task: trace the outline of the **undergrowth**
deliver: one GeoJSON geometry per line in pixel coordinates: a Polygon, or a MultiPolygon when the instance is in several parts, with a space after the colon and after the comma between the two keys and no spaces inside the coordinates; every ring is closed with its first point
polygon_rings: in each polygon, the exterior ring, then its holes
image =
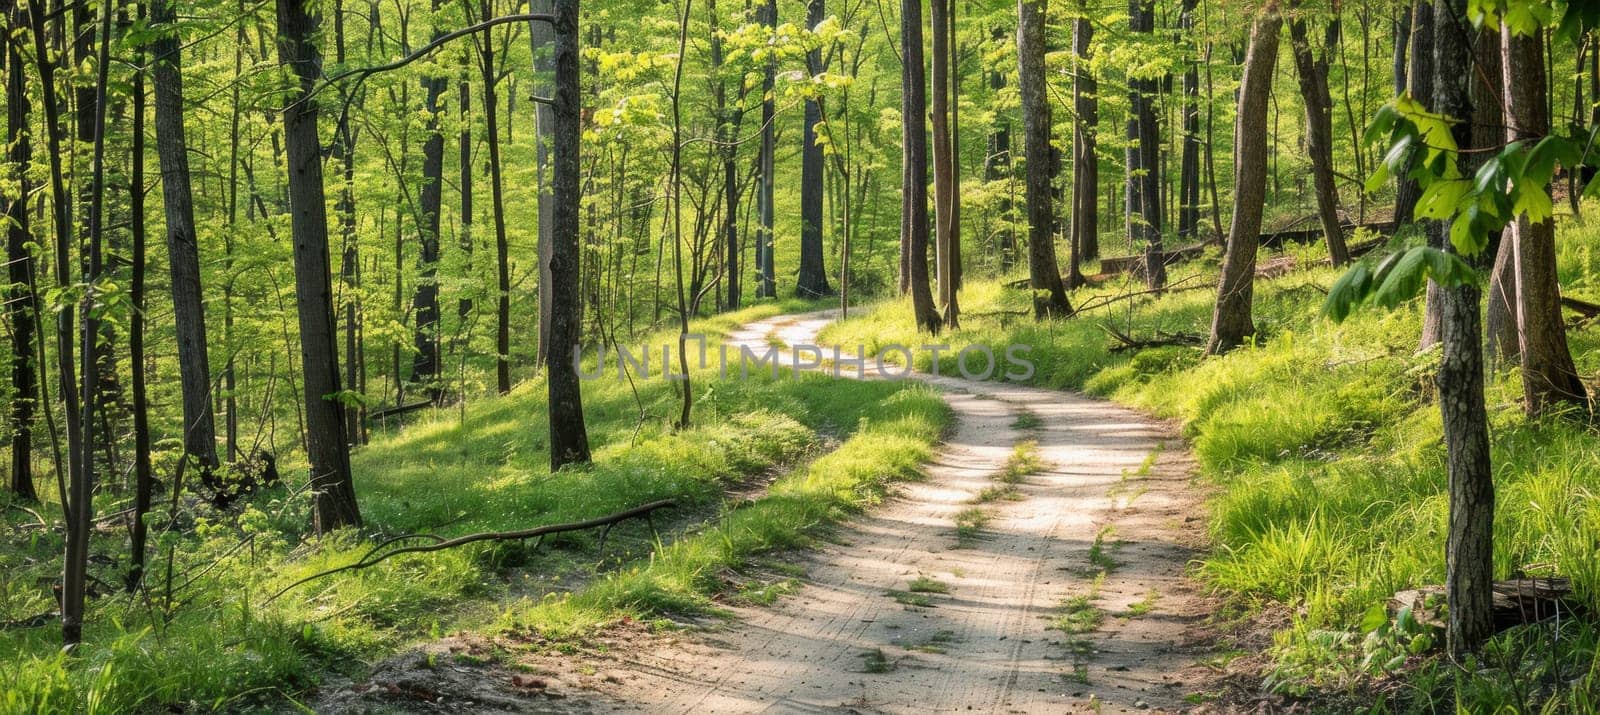
{"type": "MultiPolygon", "coordinates": [[[[1037,370],[1028,382],[1048,387],[1081,390],[1178,420],[1215,495],[1209,502],[1212,551],[1198,567],[1203,579],[1246,604],[1285,603],[1294,614],[1292,625],[1275,636],[1270,687],[1285,694],[1330,697],[1382,711],[1493,711],[1502,707],[1591,712],[1600,683],[1593,623],[1573,621],[1507,631],[1471,668],[1459,669],[1429,649],[1400,650],[1363,627],[1363,615],[1399,590],[1443,582],[1447,502],[1441,424],[1432,384],[1437,352],[1418,350],[1421,301],[1393,312],[1363,311],[1338,326],[1320,317],[1320,306],[1336,271],[1319,266],[1256,282],[1256,341],[1219,358],[1203,358],[1198,348],[1179,345],[1120,351],[1108,328],[1143,341],[1172,334],[1203,336],[1208,330],[1218,268],[1215,250],[1203,260],[1173,268],[1169,293],[1116,299],[1144,288],[1124,279],[1075,291],[1072,303],[1092,308],[1070,319],[1036,323],[1027,314],[1029,295],[1000,281],[970,282],[963,292],[964,328],[941,337],[951,355],[966,345],[1029,345],[1037,370]]],[[[1528,420],[1520,411],[1520,377],[1510,368],[1490,374],[1488,392],[1497,498],[1494,569],[1499,579],[1516,575],[1570,577],[1579,600],[1595,613],[1600,597],[1600,432],[1573,419],[1528,420]]],[[[822,342],[873,347],[918,340],[908,306],[893,300],[825,330],[822,342]]],[[[1600,223],[1586,228],[1564,225],[1559,239],[1562,294],[1587,300],[1600,298],[1600,223]]],[[[1600,331],[1584,323],[1568,333],[1582,375],[1600,375],[1600,331]]],[[[1303,267],[1324,259],[1316,247],[1289,249],[1303,267]]]]}

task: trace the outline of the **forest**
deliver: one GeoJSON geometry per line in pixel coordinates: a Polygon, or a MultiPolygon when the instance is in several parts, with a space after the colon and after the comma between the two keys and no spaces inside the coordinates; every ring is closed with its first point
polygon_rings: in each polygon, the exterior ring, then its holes
{"type": "Polygon", "coordinates": [[[1581,0],[146,0],[0,0],[5,278],[0,283],[4,479],[0,503],[0,713],[810,711],[1600,713],[1600,432],[1593,395],[1600,369],[1600,3],[1581,0]]]}

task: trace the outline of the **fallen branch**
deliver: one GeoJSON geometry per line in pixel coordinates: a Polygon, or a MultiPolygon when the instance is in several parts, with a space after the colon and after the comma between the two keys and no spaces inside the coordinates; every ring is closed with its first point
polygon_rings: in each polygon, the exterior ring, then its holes
{"type": "Polygon", "coordinates": [[[396,416],[423,409],[435,405],[430,399],[422,401],[374,410],[369,412],[367,416],[368,421],[379,420],[392,416],[396,416]]]}
{"type": "Polygon", "coordinates": [[[522,530],[498,532],[482,532],[446,539],[431,535],[410,534],[394,537],[381,543],[356,562],[316,573],[285,586],[264,602],[270,603],[296,587],[317,579],[342,572],[370,567],[398,555],[439,551],[482,541],[515,541],[552,534],[584,530],[604,526],[607,533],[615,524],[634,518],[648,518],[655,510],[675,506],[675,500],[665,499],[656,501],[611,514],[579,522],[545,525],[522,530]],[[393,549],[380,554],[375,553],[388,545],[412,538],[439,538],[435,543],[393,549]]]}
{"type": "Polygon", "coordinates": [[[1585,318],[1594,318],[1600,315],[1600,305],[1590,302],[1564,296],[1560,300],[1562,306],[1580,315],[1585,318]]]}
{"type": "Polygon", "coordinates": [[[1206,338],[1197,334],[1185,333],[1167,333],[1157,330],[1157,338],[1152,340],[1139,340],[1117,330],[1109,325],[1103,324],[1099,326],[1121,344],[1110,349],[1114,352],[1168,346],[1199,346],[1205,343],[1206,338]]]}

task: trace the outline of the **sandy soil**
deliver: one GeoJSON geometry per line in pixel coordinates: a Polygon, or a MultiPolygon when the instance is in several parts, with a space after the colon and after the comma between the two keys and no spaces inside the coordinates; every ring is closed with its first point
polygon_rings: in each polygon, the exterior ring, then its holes
{"type": "MultiPolygon", "coordinates": [[[[1216,636],[1204,622],[1215,606],[1185,574],[1205,539],[1202,495],[1190,456],[1170,426],[1104,401],[1012,384],[917,375],[942,391],[957,420],[921,482],[907,483],[888,503],[850,522],[824,547],[794,557],[806,574],[799,589],[771,607],[731,607],[733,618],[672,635],[652,635],[640,627],[618,629],[579,655],[529,656],[516,666],[538,678],[503,668],[463,669],[417,688],[441,698],[412,698],[379,675],[357,686],[388,703],[375,709],[539,712],[753,713],[758,712],[1181,712],[1223,709],[1206,701],[1223,689],[1217,671],[1206,665],[1216,636]],[[1022,440],[1036,440],[1043,467],[1024,479],[1011,498],[975,503],[1022,440]],[[1082,633],[1051,628],[1072,599],[1077,610],[1098,609],[1099,617],[1080,615],[1082,633]],[[957,534],[956,516],[976,508],[988,516],[974,536],[957,534]],[[907,594],[919,576],[946,588],[946,593],[907,594]],[[493,687],[485,698],[474,698],[471,686],[452,691],[451,678],[493,687]]],[[[773,335],[787,343],[812,343],[830,314],[777,317],[745,326],[731,340],[764,350],[773,335]]],[[[482,646],[444,641],[429,647],[447,655],[482,646]]],[[[337,701],[354,708],[371,698],[337,701]]]]}

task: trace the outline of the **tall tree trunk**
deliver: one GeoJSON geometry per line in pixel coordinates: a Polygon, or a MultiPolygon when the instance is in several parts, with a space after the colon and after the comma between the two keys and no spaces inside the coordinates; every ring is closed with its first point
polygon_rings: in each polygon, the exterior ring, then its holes
{"type": "Polygon", "coordinates": [[[318,31],[319,18],[311,14],[306,0],[276,0],[279,62],[299,81],[287,94],[283,115],[292,232],[306,432],[306,453],[310,466],[310,483],[314,495],[313,528],[319,535],[345,526],[360,526],[361,519],[351,474],[334,326],[325,190],[318,127],[320,109],[311,94],[321,73],[321,55],[313,41],[318,31]]]}
{"type": "Polygon", "coordinates": [[[1338,194],[1334,173],[1332,153],[1333,132],[1332,123],[1332,102],[1328,84],[1327,47],[1318,55],[1313,52],[1308,36],[1304,9],[1298,1],[1290,6],[1295,15],[1290,24],[1291,41],[1299,88],[1305,106],[1306,116],[1305,147],[1310,159],[1317,203],[1318,215],[1334,266],[1344,265],[1350,259],[1339,218],[1338,194]]]}
{"type": "MultiPolygon", "coordinates": [[[[758,279],[756,297],[775,297],[774,228],[775,210],[774,199],[775,177],[775,133],[776,111],[775,95],[776,59],[769,56],[764,69],[760,166],[760,182],[758,195],[759,227],[756,239],[756,252],[758,279]]],[[[777,0],[767,0],[760,20],[767,26],[769,34],[776,33],[778,13],[777,0]]]]}
{"type": "MultiPolygon", "coordinates": [[[[1193,57],[1186,59],[1182,85],[1183,98],[1181,111],[1183,132],[1182,151],[1180,162],[1179,199],[1177,234],[1181,241],[1191,241],[1198,231],[1200,198],[1199,185],[1200,138],[1199,85],[1198,61],[1193,57]]],[[[1183,0],[1180,21],[1180,34],[1194,38],[1194,16],[1199,0],[1183,0]]],[[[1198,48],[1188,47],[1185,52],[1195,52],[1198,48]]]]}
{"type": "Polygon", "coordinates": [[[1266,189],[1267,155],[1266,121],[1279,45],[1279,36],[1283,21],[1275,0],[1268,0],[1253,22],[1241,86],[1234,139],[1236,184],[1232,216],[1207,351],[1211,354],[1219,354],[1240,345],[1254,333],[1252,314],[1253,286],[1257,250],[1266,189]]]}
{"type": "MultiPolygon", "coordinates": [[[[1140,217],[1134,222],[1137,234],[1144,244],[1143,274],[1150,289],[1161,289],[1166,283],[1165,257],[1162,244],[1163,214],[1161,196],[1161,146],[1157,110],[1160,81],[1154,78],[1131,79],[1130,109],[1136,128],[1137,141],[1138,171],[1136,184],[1140,217]]],[[[1130,0],[1129,8],[1131,29],[1136,33],[1150,34],[1154,32],[1154,0],[1130,0]]]]}
{"type": "MultiPolygon", "coordinates": [[[[45,1],[29,4],[30,35],[34,51],[34,60],[40,76],[40,101],[44,114],[51,187],[56,289],[65,292],[71,287],[71,249],[74,239],[71,217],[71,200],[64,176],[66,134],[56,86],[55,66],[48,48],[45,17],[50,13],[45,1]]],[[[78,446],[83,440],[74,356],[74,309],[70,302],[63,302],[56,311],[57,371],[69,446],[65,474],[57,466],[59,499],[69,522],[73,520],[71,501],[65,485],[78,481],[81,468],[78,446]]]]}
{"type": "MultiPolygon", "coordinates": [[[[986,182],[995,182],[1007,179],[1012,176],[1011,143],[1011,128],[1006,118],[1000,113],[995,114],[995,123],[990,133],[984,169],[986,182]]],[[[1013,226],[1013,206],[1010,192],[1001,192],[998,202],[998,208],[1001,218],[996,241],[1000,255],[1000,270],[1007,273],[1015,266],[1017,258],[1016,236],[1013,226]]],[[[997,94],[1006,87],[1006,74],[997,70],[989,72],[990,88],[997,94]]],[[[993,30],[995,42],[1003,41],[1006,37],[1005,29],[997,27],[993,30]]]]}
{"type": "MultiPolygon", "coordinates": [[[[70,649],[81,642],[85,610],[89,540],[92,536],[94,483],[96,476],[94,458],[101,439],[109,440],[109,436],[96,429],[103,394],[99,389],[100,352],[86,348],[81,354],[80,376],[83,398],[80,421],[84,429],[83,438],[77,447],[80,466],[69,485],[70,507],[66,532],[61,605],[63,641],[70,649]]],[[[91,89],[94,99],[90,127],[93,146],[88,187],[86,252],[82,282],[85,287],[81,302],[80,339],[86,347],[94,344],[102,328],[99,288],[102,279],[105,224],[106,147],[105,137],[106,127],[105,106],[108,86],[113,5],[102,5],[98,32],[99,48],[95,61],[96,77],[91,89]]],[[[86,21],[80,24],[80,30],[89,31],[86,21]]],[[[91,33],[89,43],[97,36],[91,33]]]]}
{"type": "MultiPolygon", "coordinates": [[[[130,565],[124,584],[130,593],[136,591],[144,576],[148,528],[145,519],[152,506],[154,484],[152,465],[145,366],[146,262],[145,126],[146,100],[144,72],[135,70],[132,91],[133,114],[131,144],[130,199],[131,256],[132,266],[130,289],[131,309],[128,326],[134,449],[134,504],[128,519],[130,538],[130,565]]],[[[145,56],[141,47],[136,64],[145,65],[145,56]]]]}
{"type": "MultiPolygon", "coordinates": [[[[342,245],[340,269],[342,288],[349,295],[344,301],[345,359],[345,384],[358,392],[364,392],[364,381],[361,376],[361,367],[364,362],[364,347],[361,338],[363,312],[361,308],[360,277],[360,252],[355,213],[355,133],[349,121],[349,111],[340,113],[330,147],[330,155],[339,160],[342,171],[342,181],[336,211],[339,218],[342,245]]],[[[365,400],[357,400],[346,406],[347,437],[353,445],[363,444],[365,440],[365,400]]],[[[333,7],[335,34],[335,62],[343,66],[346,59],[343,0],[335,0],[333,7]]],[[[230,409],[230,458],[235,458],[232,418],[230,409]]],[[[354,99],[345,95],[346,102],[354,99]]]]}
{"type": "MultiPolygon", "coordinates": [[[[32,437],[39,392],[38,370],[42,368],[34,363],[39,339],[37,288],[33,256],[27,244],[32,240],[27,205],[32,183],[21,168],[31,165],[32,157],[28,116],[30,102],[18,38],[9,34],[3,39],[6,83],[6,144],[10,175],[6,186],[14,188],[14,194],[5,197],[7,278],[10,286],[4,295],[11,327],[11,354],[10,376],[12,391],[9,419],[11,426],[9,488],[20,499],[31,500],[38,499],[33,479],[32,437]]],[[[24,26],[22,12],[15,2],[7,1],[4,19],[10,28],[24,26]]]]}
{"type": "Polygon", "coordinates": [[[1411,42],[1413,9],[1408,5],[1400,8],[1393,22],[1394,36],[1392,59],[1392,71],[1394,92],[1398,95],[1406,91],[1408,80],[1408,50],[1411,42]]]}
{"type": "Polygon", "coordinates": [[[554,204],[549,272],[552,277],[550,342],[546,355],[551,467],[553,472],[565,465],[590,462],[590,450],[583,412],[579,378],[575,364],[581,322],[578,266],[580,259],[580,143],[581,125],[579,10],[580,0],[555,0],[554,45],[554,97],[552,137],[552,191],[558,200],[554,204]]]}
{"type": "Polygon", "coordinates": [[[1053,216],[1051,182],[1053,149],[1051,145],[1051,107],[1047,92],[1044,64],[1046,0],[1018,0],[1019,19],[1018,36],[1019,85],[1026,154],[1026,191],[1030,280],[1035,318],[1064,317],[1072,313],[1058,269],[1053,241],[1053,216]]]}
{"type": "MultiPolygon", "coordinates": [[[[412,307],[414,326],[413,346],[414,352],[410,382],[425,386],[432,402],[441,402],[444,393],[439,384],[441,373],[439,293],[437,274],[441,221],[444,138],[440,130],[440,102],[446,83],[442,76],[425,76],[421,82],[424,93],[425,120],[421,185],[419,189],[419,277],[414,288],[412,307]]],[[[432,10],[437,16],[443,0],[432,0],[432,10]]],[[[443,27],[435,26],[433,33],[434,40],[444,34],[443,27]]]]}
{"type": "Polygon", "coordinates": [[[931,97],[933,156],[935,260],[938,304],[944,308],[942,319],[945,325],[953,329],[959,324],[954,255],[954,247],[957,240],[955,224],[955,174],[950,116],[951,104],[951,48],[949,44],[950,0],[930,0],[932,87],[931,97]]]}
{"type": "MultiPolygon", "coordinates": [[[[539,185],[537,254],[539,263],[537,291],[539,325],[536,363],[542,366],[548,361],[548,346],[551,339],[552,295],[553,277],[550,273],[556,198],[551,187],[552,144],[555,121],[553,108],[547,102],[536,102],[535,107],[536,158],[537,180],[539,185]]],[[[535,76],[534,92],[539,96],[550,97],[554,95],[554,28],[550,23],[531,22],[529,35],[535,76]]],[[[553,13],[554,0],[530,0],[530,7],[535,13],[553,13]]],[[[506,314],[499,324],[508,331],[509,318],[506,314]]]]}
{"type": "Polygon", "coordinates": [[[915,317],[919,329],[935,334],[942,328],[942,322],[929,286],[928,263],[929,222],[928,218],[927,169],[928,140],[927,127],[927,88],[920,0],[902,0],[901,41],[903,52],[902,94],[903,144],[905,154],[902,214],[902,259],[909,285],[915,317]]]}
{"type": "MultiPolygon", "coordinates": [[[[1410,28],[1409,63],[1406,74],[1408,83],[1406,89],[1414,99],[1426,107],[1431,107],[1433,102],[1434,62],[1434,15],[1432,0],[1414,0],[1410,28]]],[[[1398,225],[1404,225],[1413,222],[1416,203],[1420,196],[1420,188],[1415,181],[1401,175],[1397,180],[1397,190],[1394,217],[1398,225]]],[[[1417,156],[1413,151],[1412,160],[1417,156]]]]}
{"type": "MultiPolygon", "coordinates": [[[[1097,145],[1099,114],[1097,81],[1090,66],[1094,25],[1088,17],[1080,16],[1074,22],[1074,44],[1075,64],[1073,97],[1076,114],[1074,127],[1071,247],[1075,263],[1098,258],[1098,221],[1099,161],[1097,145]]],[[[1076,264],[1071,272],[1072,276],[1082,276],[1076,264]]],[[[1080,12],[1087,12],[1087,7],[1080,1],[1080,12]]]]}
{"type": "MultiPolygon", "coordinates": [[[[1536,223],[1522,216],[1511,227],[1516,283],[1520,357],[1525,406],[1530,415],[1540,415],[1569,404],[1587,410],[1588,396],[1572,360],[1561,313],[1553,219],[1548,218],[1536,223]]],[[[1543,100],[1547,92],[1542,33],[1519,37],[1508,27],[1502,31],[1503,65],[1505,94],[1506,140],[1535,143],[1549,132],[1550,122],[1543,100]]]]}
{"type": "MultiPolygon", "coordinates": [[[[483,91],[483,107],[490,179],[492,220],[495,232],[496,260],[496,385],[498,394],[505,395],[511,390],[510,361],[510,277],[509,250],[504,205],[502,163],[499,138],[495,59],[492,42],[486,40],[478,45],[483,91]]],[[[547,245],[544,237],[547,214],[544,210],[547,184],[540,178],[539,246],[547,245]]],[[[541,298],[540,307],[541,332],[538,337],[539,350],[543,350],[546,337],[544,307],[546,303],[541,298]]],[[[491,0],[482,0],[482,15],[487,18],[492,14],[491,0]]],[[[538,101],[535,112],[548,113],[548,104],[538,101]]],[[[542,258],[538,261],[541,271],[548,269],[542,258]]],[[[548,122],[536,121],[538,127],[549,126],[548,122]]],[[[545,284],[541,273],[541,294],[545,284]]],[[[549,26],[536,21],[533,26],[549,26]]],[[[537,5],[548,0],[533,0],[537,5]]]]}
{"type": "Polygon", "coordinates": [[[1502,240],[1497,248],[1493,264],[1490,270],[1484,321],[1485,349],[1488,369],[1502,369],[1520,363],[1520,340],[1515,308],[1517,301],[1516,268],[1514,250],[1516,241],[1512,240],[1502,240]]]}
{"type": "Polygon", "coordinates": [[[722,306],[727,310],[737,310],[741,302],[741,283],[739,254],[740,238],[738,231],[740,188],[737,163],[738,153],[737,134],[743,115],[743,102],[746,93],[743,75],[739,79],[737,106],[730,108],[728,102],[727,80],[724,76],[724,39],[720,30],[720,20],[715,0],[707,0],[707,10],[711,31],[710,48],[711,73],[715,79],[713,86],[716,118],[718,123],[719,154],[722,160],[722,182],[723,206],[721,231],[723,243],[724,275],[726,295],[722,306]]]}
{"type": "MultiPolygon", "coordinates": [[[[1446,447],[1450,504],[1447,537],[1448,648],[1457,655],[1478,649],[1493,632],[1492,593],[1494,487],[1491,474],[1480,337],[1480,295],[1476,284],[1440,289],[1442,355],[1436,381],[1446,447]]],[[[1467,0],[1435,0],[1433,9],[1434,77],[1432,110],[1459,120],[1451,129],[1458,147],[1463,150],[1463,173],[1475,171],[1476,155],[1465,153],[1473,148],[1473,109],[1469,86],[1472,80],[1472,30],[1466,20],[1467,0]]],[[[1449,252],[1454,250],[1449,239],[1449,222],[1429,222],[1435,242],[1449,252]]]]}
{"type": "MultiPolygon", "coordinates": [[[[802,156],[800,262],[795,295],[804,298],[816,298],[832,294],[824,263],[823,226],[824,171],[822,147],[817,144],[817,127],[822,120],[821,108],[817,99],[813,97],[806,100],[802,156]]],[[[807,0],[808,26],[814,28],[823,21],[825,14],[824,0],[807,0]]],[[[807,54],[808,73],[815,75],[825,71],[821,49],[815,46],[807,54]]]]}
{"type": "MultiPolygon", "coordinates": [[[[461,124],[458,135],[458,184],[460,205],[459,231],[458,242],[464,256],[464,268],[466,275],[473,276],[472,258],[475,247],[472,227],[474,210],[473,201],[473,133],[470,113],[471,87],[464,67],[463,74],[458,86],[458,114],[461,124]]],[[[473,306],[472,291],[469,287],[458,300],[458,317],[463,326],[468,322],[473,306]]],[[[463,351],[471,341],[463,329],[463,351]]],[[[485,38],[481,42],[490,43],[493,38],[485,38]]]]}
{"type": "Polygon", "coordinates": [[[180,46],[173,0],[151,0],[151,21],[159,33],[151,45],[154,53],[152,71],[155,99],[157,147],[161,168],[166,233],[184,415],[184,452],[194,461],[203,480],[209,479],[210,472],[218,465],[205,318],[198,244],[185,128],[180,46]]]}

